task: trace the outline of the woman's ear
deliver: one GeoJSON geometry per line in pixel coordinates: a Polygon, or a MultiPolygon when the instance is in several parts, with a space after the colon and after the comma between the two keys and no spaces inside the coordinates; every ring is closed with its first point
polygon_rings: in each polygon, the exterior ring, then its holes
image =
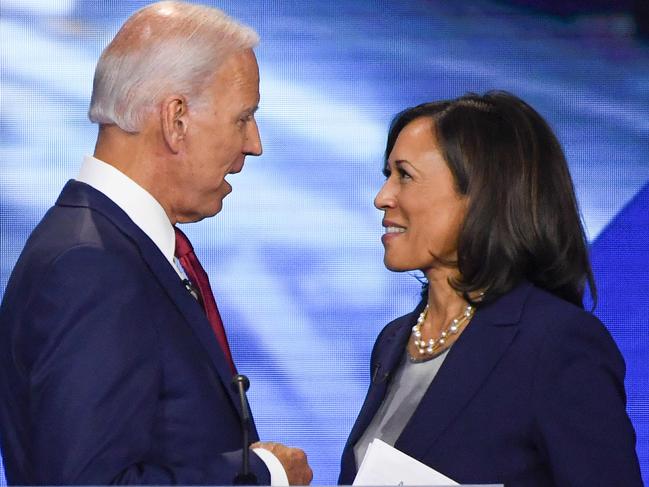
{"type": "Polygon", "coordinates": [[[163,102],[161,108],[161,118],[162,134],[166,144],[173,153],[178,154],[186,136],[188,123],[187,116],[187,102],[184,96],[174,95],[166,98],[163,102]]]}

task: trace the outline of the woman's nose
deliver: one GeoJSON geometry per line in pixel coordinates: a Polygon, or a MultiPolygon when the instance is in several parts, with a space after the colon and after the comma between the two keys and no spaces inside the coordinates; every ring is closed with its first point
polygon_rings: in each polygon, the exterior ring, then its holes
{"type": "Polygon", "coordinates": [[[385,182],[377,194],[374,200],[374,205],[377,209],[382,210],[395,207],[396,203],[395,195],[396,195],[389,178],[385,182]]]}

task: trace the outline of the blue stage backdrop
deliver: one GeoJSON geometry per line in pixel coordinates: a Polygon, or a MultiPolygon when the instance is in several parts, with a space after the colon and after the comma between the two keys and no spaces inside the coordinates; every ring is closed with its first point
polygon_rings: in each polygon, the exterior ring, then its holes
{"type": "MultiPolygon", "coordinates": [[[[509,90],[529,101],[550,121],[565,146],[590,241],[601,301],[596,312],[608,326],[627,360],[628,410],[635,425],[645,482],[649,483],[649,101],[649,43],[638,38],[632,15],[615,9],[560,17],[504,2],[381,1],[303,1],[208,1],[257,28],[263,38],[258,52],[262,78],[259,122],[265,151],[263,157],[249,160],[242,174],[230,178],[235,191],[226,200],[222,215],[185,228],[209,272],[240,370],[251,378],[250,398],[262,438],[300,446],[308,452],[317,485],[336,482],[340,452],[363,399],[369,381],[369,353],[377,333],[389,320],[412,309],[418,299],[419,284],[413,275],[389,273],[382,265],[380,214],[371,203],[382,182],[381,161],[388,123],[394,113],[412,104],[496,88],[509,90]]],[[[0,135],[0,294],[28,235],[69,178],[74,177],[83,155],[92,153],[96,129],[86,118],[95,60],[126,17],[145,2],[118,0],[3,0],[0,27],[1,108],[0,135]]]]}

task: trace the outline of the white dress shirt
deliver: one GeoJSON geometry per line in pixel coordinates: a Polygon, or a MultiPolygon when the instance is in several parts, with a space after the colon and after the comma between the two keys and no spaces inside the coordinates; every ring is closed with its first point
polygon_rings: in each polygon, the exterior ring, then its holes
{"type": "MultiPolygon", "coordinates": [[[[175,235],[174,228],[160,203],[147,191],[123,173],[111,165],[91,156],[85,156],[76,180],[89,185],[105,195],[124,211],[135,224],[148,236],[159,249],[181,279],[186,279],[185,274],[175,258],[175,235]]],[[[286,473],[281,463],[274,454],[267,450],[259,448],[252,449],[267,466],[271,476],[271,486],[285,486],[289,485],[286,473]]]]}
{"type": "Polygon", "coordinates": [[[148,192],[134,181],[114,167],[92,156],[85,156],[76,180],[89,185],[102,193],[110,199],[126,213],[129,217],[155,244],[177,272],[181,278],[185,278],[182,268],[177,264],[174,256],[175,250],[175,234],[174,229],[165,211],[158,201],[148,192]]]}

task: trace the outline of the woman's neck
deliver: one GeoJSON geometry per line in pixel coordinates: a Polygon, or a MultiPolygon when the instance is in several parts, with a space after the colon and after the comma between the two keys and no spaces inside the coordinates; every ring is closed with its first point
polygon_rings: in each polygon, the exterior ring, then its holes
{"type": "Polygon", "coordinates": [[[462,314],[466,308],[467,302],[460,293],[451,287],[450,282],[457,274],[457,270],[450,270],[445,272],[427,273],[428,283],[428,310],[426,319],[422,326],[422,331],[428,336],[438,336],[445,327],[455,318],[462,314]]]}

